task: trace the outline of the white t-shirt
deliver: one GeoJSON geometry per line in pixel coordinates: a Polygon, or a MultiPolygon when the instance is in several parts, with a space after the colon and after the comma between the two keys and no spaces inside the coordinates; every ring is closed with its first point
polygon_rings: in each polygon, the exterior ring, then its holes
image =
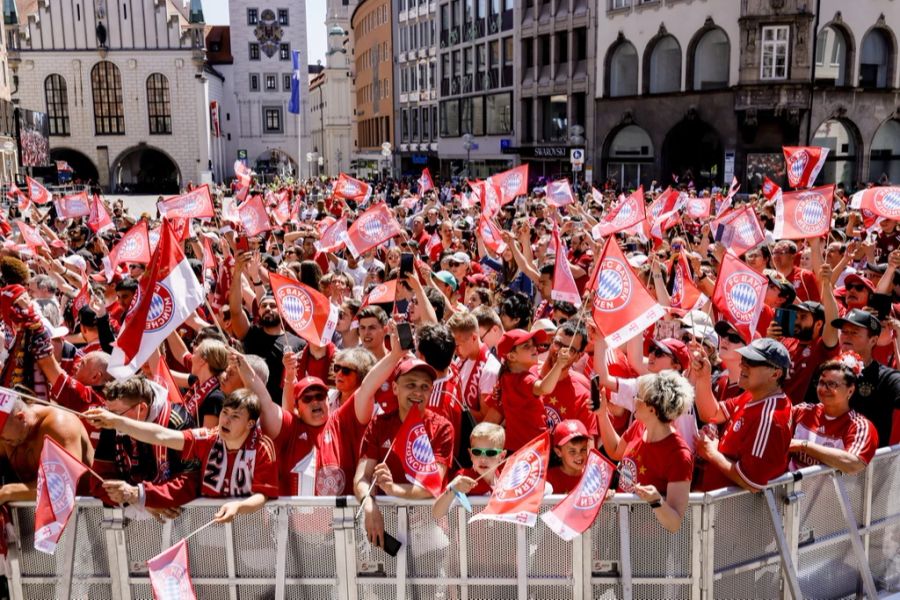
{"type": "Polygon", "coordinates": [[[352,279],[354,283],[354,287],[358,286],[362,287],[368,270],[363,266],[361,262],[357,262],[357,266],[355,269],[351,269],[348,265],[348,261],[342,258],[338,258],[335,267],[336,272],[342,272],[348,274],[352,279]]]}
{"type": "MultiPolygon", "coordinates": [[[[618,392],[611,393],[611,402],[617,406],[624,408],[633,414],[635,411],[635,404],[637,393],[637,379],[633,378],[628,379],[624,378],[617,378],[618,386],[618,392]]],[[[695,438],[698,433],[697,421],[694,412],[693,404],[691,404],[689,410],[678,417],[674,423],[676,429],[690,449],[692,453],[695,452],[695,438]]]]}

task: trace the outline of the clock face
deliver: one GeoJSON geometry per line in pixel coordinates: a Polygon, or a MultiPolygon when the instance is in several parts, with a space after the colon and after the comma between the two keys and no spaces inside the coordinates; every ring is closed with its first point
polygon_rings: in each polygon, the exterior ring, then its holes
{"type": "Polygon", "coordinates": [[[264,9],[261,14],[257,25],[254,31],[256,37],[260,44],[261,51],[269,58],[273,57],[278,50],[280,42],[283,36],[283,28],[278,24],[275,12],[270,9],[264,9]]]}

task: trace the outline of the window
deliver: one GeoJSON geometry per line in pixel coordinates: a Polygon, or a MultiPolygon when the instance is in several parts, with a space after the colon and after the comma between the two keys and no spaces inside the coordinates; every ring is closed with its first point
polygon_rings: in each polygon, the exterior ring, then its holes
{"type": "Polygon", "coordinates": [[[291,57],[290,44],[288,43],[281,43],[279,46],[279,56],[280,60],[284,61],[288,61],[291,57]]]}
{"type": "Polygon", "coordinates": [[[885,88],[890,87],[890,82],[893,78],[890,73],[891,57],[894,53],[893,43],[884,30],[875,28],[868,32],[864,38],[861,48],[859,86],[866,88],[885,88]]]}
{"type": "Polygon", "coordinates": [[[284,74],[283,77],[283,91],[291,92],[291,79],[292,78],[291,74],[284,74]]]}
{"type": "Polygon", "coordinates": [[[258,9],[254,8],[247,8],[247,21],[248,25],[256,25],[258,22],[258,9]]]}
{"type": "Polygon", "coordinates": [[[121,79],[120,71],[116,65],[108,61],[103,61],[96,64],[91,71],[91,78],[95,125],[95,134],[100,135],[113,135],[125,133],[124,122],[124,114],[121,79]]]}
{"type": "Polygon", "coordinates": [[[265,82],[266,90],[269,91],[273,90],[277,90],[277,76],[273,74],[265,74],[265,82]]]}
{"type": "Polygon", "coordinates": [[[249,79],[249,83],[250,91],[259,91],[260,87],[259,82],[259,74],[250,74],[249,79]]]}
{"type": "Polygon", "coordinates": [[[264,133],[283,133],[282,114],[281,107],[263,107],[263,129],[264,133]]]}
{"type": "Polygon", "coordinates": [[[763,26],[762,31],[762,44],[761,48],[762,56],[760,78],[764,80],[770,80],[787,79],[787,69],[789,34],[789,26],[783,25],[781,26],[763,26]]]}
{"type": "Polygon", "coordinates": [[[278,21],[279,25],[285,26],[289,26],[289,16],[288,9],[278,9],[278,21]]]}
{"type": "Polygon", "coordinates": [[[730,46],[727,36],[721,29],[713,29],[704,34],[697,44],[694,53],[693,76],[693,90],[702,90],[721,89],[728,86],[729,78],[729,68],[730,46]]]}
{"type": "Polygon", "coordinates": [[[428,141],[430,138],[431,129],[430,122],[430,108],[426,107],[422,109],[422,134],[421,139],[424,141],[428,141]]]}
{"type": "Polygon", "coordinates": [[[255,61],[260,60],[260,47],[258,43],[249,43],[249,59],[255,61]]]}
{"type": "Polygon", "coordinates": [[[67,85],[65,80],[60,74],[52,74],[46,78],[44,85],[46,106],[49,123],[50,135],[69,135],[69,123],[67,93],[67,85]]]}
{"type": "Polygon", "coordinates": [[[150,134],[172,134],[171,106],[168,80],[164,74],[154,73],[149,76],[146,83],[149,125],[150,134]]]}
{"type": "Polygon", "coordinates": [[[484,96],[477,96],[472,99],[472,119],[473,127],[471,133],[477,136],[484,135],[485,130],[484,127],[484,96]]]}
{"type": "Polygon", "coordinates": [[[631,0],[610,0],[610,10],[615,10],[620,9],[627,8],[631,6],[631,0]]]}
{"type": "Polygon", "coordinates": [[[442,137],[457,137],[460,135],[459,124],[459,100],[451,100],[444,102],[440,105],[441,113],[440,129],[442,137]]]}
{"type": "Polygon", "coordinates": [[[649,87],[644,89],[650,93],[663,93],[680,91],[681,83],[681,49],[676,39],[672,35],[667,35],[658,40],[654,45],[650,55],[648,72],[649,78],[649,87]]]}
{"type": "Polygon", "coordinates": [[[512,132],[512,93],[503,93],[485,97],[485,104],[487,131],[488,135],[508,134],[512,132]]]}
{"type": "Polygon", "coordinates": [[[403,109],[401,115],[401,141],[405,142],[409,142],[409,126],[408,122],[409,116],[409,112],[407,109],[403,109]]]}
{"type": "Polygon", "coordinates": [[[638,86],[638,57],[635,47],[629,42],[622,42],[615,47],[610,58],[609,67],[607,92],[610,97],[636,95],[638,86]]]}

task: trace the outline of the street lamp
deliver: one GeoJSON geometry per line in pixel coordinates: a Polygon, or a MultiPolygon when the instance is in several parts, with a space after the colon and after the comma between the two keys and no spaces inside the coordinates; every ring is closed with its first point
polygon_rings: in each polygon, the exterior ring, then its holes
{"type": "Polygon", "coordinates": [[[312,174],[312,169],[313,153],[309,152],[306,154],[306,158],[308,165],[308,174],[311,178],[312,174]]]}
{"type": "Polygon", "coordinates": [[[471,151],[475,146],[474,140],[474,136],[470,133],[466,133],[463,137],[463,146],[466,151],[467,155],[466,166],[466,177],[471,179],[471,162],[470,157],[471,151]]]}
{"type": "Polygon", "coordinates": [[[325,160],[323,156],[319,156],[317,165],[318,163],[317,176],[321,178],[321,174],[324,169],[324,164],[325,160]]]}
{"type": "MultiPolygon", "coordinates": [[[[571,147],[578,148],[583,148],[585,143],[585,139],[583,136],[585,132],[584,128],[578,124],[574,124],[569,129],[569,142],[571,147]]],[[[573,182],[577,188],[578,183],[577,176],[577,171],[581,169],[580,165],[572,165],[573,176],[573,182]]]]}
{"type": "Polygon", "coordinates": [[[386,165],[385,171],[392,175],[392,145],[388,142],[383,142],[382,147],[381,156],[385,159],[386,165]]]}

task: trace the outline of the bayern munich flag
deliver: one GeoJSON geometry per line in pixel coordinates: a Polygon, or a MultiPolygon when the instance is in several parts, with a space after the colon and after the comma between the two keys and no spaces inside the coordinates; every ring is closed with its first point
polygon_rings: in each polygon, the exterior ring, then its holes
{"type": "Polygon", "coordinates": [[[340,248],[343,244],[343,239],[347,232],[347,218],[343,215],[339,220],[333,221],[325,230],[320,232],[320,238],[316,242],[316,246],[319,251],[326,252],[333,252],[340,248]]]}
{"type": "Polygon", "coordinates": [[[75,507],[75,497],[78,480],[88,469],[53,438],[45,435],[38,468],[36,487],[37,491],[34,530],[34,548],[45,553],[52,554],[75,507]]]}
{"type": "Polygon", "coordinates": [[[394,237],[402,232],[402,228],[391,213],[386,204],[381,202],[367,210],[357,218],[349,228],[345,236],[341,236],[354,257],[356,257],[394,237]]]}
{"type": "Polygon", "coordinates": [[[393,303],[396,297],[397,278],[389,281],[375,285],[364,298],[361,307],[371,305],[393,303]]]}
{"type": "Polygon", "coordinates": [[[550,511],[540,517],[548,527],[565,541],[570,541],[585,532],[593,524],[603,505],[615,471],[614,465],[606,459],[595,449],[591,449],[581,478],[574,489],[550,511]]]}
{"type": "Polygon", "coordinates": [[[833,203],[835,184],[810,189],[780,194],[775,205],[775,223],[773,231],[773,237],[779,240],[785,239],[792,240],[823,237],[831,232],[833,203]]]}
{"type": "Polygon", "coordinates": [[[332,193],[337,197],[355,201],[361,206],[367,203],[373,194],[373,190],[372,186],[360,180],[351,177],[343,173],[339,173],[338,181],[334,185],[332,193]]]}
{"type": "Polygon", "coordinates": [[[829,152],[829,148],[819,147],[792,147],[784,146],[783,149],[789,186],[793,188],[811,188],[824,165],[829,152]]]}
{"type": "Polygon", "coordinates": [[[121,264],[133,263],[148,264],[151,259],[150,241],[147,222],[141,219],[137,224],[127,231],[120,241],[114,246],[109,255],[103,258],[107,280],[111,281],[116,267],[121,264]]]}
{"type": "Polygon", "coordinates": [[[29,197],[31,201],[37,204],[44,204],[49,203],[52,197],[49,191],[41,184],[30,177],[26,176],[26,180],[29,197]]]}
{"type": "Polygon", "coordinates": [[[102,233],[109,230],[114,230],[115,228],[110,215],[99,195],[93,195],[90,207],[90,214],[87,223],[91,230],[95,233],[102,233]]]}
{"type": "Polygon", "coordinates": [[[434,189],[434,184],[430,172],[429,168],[424,168],[420,177],[418,180],[418,193],[421,194],[434,189]]]}
{"type": "Polygon", "coordinates": [[[409,482],[424,488],[436,498],[440,496],[444,488],[444,481],[435,458],[430,440],[423,422],[420,410],[413,406],[409,411],[396,435],[392,450],[402,464],[409,482]]]}
{"type": "Polygon", "coordinates": [[[503,253],[508,245],[503,241],[500,228],[488,217],[483,214],[479,219],[478,230],[481,235],[481,238],[485,246],[495,254],[499,255],[503,253]]]}
{"type": "Polygon", "coordinates": [[[187,540],[183,539],[147,562],[149,569],[149,575],[155,600],[197,600],[190,576],[190,570],[188,557],[187,540]]]}
{"type": "Polygon", "coordinates": [[[748,341],[752,339],[765,301],[768,281],[766,277],[756,272],[743,262],[729,249],[724,255],[716,281],[713,297],[713,305],[721,314],[723,319],[728,321],[736,327],[748,341]]]}
{"type": "Polygon", "coordinates": [[[851,197],[850,207],[857,210],[866,211],[882,218],[893,220],[900,220],[900,186],[889,186],[885,187],[875,187],[863,190],[856,193],[851,197]]]}
{"type": "Polygon", "coordinates": [[[557,225],[554,222],[552,233],[552,237],[555,248],[555,262],[553,282],[553,286],[551,292],[551,299],[571,303],[577,307],[581,307],[581,298],[568,260],[566,247],[560,238],[557,225]]]}
{"type": "Polygon", "coordinates": [[[262,197],[258,194],[252,196],[237,208],[238,215],[244,231],[247,236],[253,237],[258,235],[273,228],[269,219],[262,197]]]}
{"type": "Polygon", "coordinates": [[[159,243],[152,257],[150,271],[143,276],[134,308],[127,315],[118,337],[109,363],[108,372],[117,379],[127,378],[134,374],[175,329],[181,325],[205,300],[205,291],[197,279],[176,238],[168,219],[163,219],[159,243]]]}
{"type": "Polygon", "coordinates": [[[16,395],[5,392],[0,392],[0,430],[2,430],[15,405],[16,395]]]}
{"type": "Polygon", "coordinates": [[[550,450],[549,432],[544,432],[521,448],[508,458],[494,488],[487,506],[480,512],[469,519],[469,523],[481,520],[491,520],[522,524],[533,528],[536,523],[537,516],[544,494],[550,450]]]}
{"type": "Polygon", "coordinates": [[[208,184],[205,184],[185,194],[169,198],[158,203],[158,210],[162,216],[167,217],[198,218],[196,219],[211,218],[215,216],[214,208],[210,196],[208,184]]]}
{"type": "Polygon", "coordinates": [[[504,205],[515,200],[515,198],[521,195],[527,195],[528,191],[528,163],[512,169],[493,175],[487,179],[488,183],[493,183],[499,187],[501,205],[504,205]]]}
{"type": "Polygon", "coordinates": [[[646,218],[645,209],[646,207],[642,185],[627,197],[621,199],[612,210],[605,214],[597,225],[593,228],[592,234],[596,241],[644,222],[646,218]]]}
{"type": "Polygon", "coordinates": [[[560,179],[548,183],[545,188],[545,192],[548,204],[552,206],[563,207],[576,201],[570,184],[567,179],[560,179]]]}
{"type": "Polygon", "coordinates": [[[78,193],[65,196],[55,201],[56,212],[59,218],[80,218],[91,214],[90,200],[86,192],[83,191],[78,193]]]}
{"type": "Polygon", "coordinates": [[[339,307],[333,304],[321,293],[295,280],[270,271],[269,280],[279,312],[284,320],[297,335],[313,345],[321,347],[331,341],[339,317],[339,307]]]}

